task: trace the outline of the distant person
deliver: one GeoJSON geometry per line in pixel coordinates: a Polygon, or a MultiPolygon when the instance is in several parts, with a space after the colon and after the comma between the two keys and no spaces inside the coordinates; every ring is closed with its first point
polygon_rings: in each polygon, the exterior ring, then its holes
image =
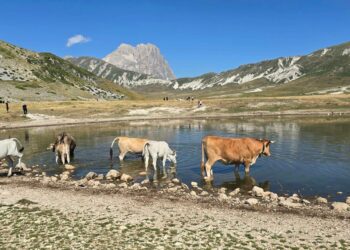
{"type": "Polygon", "coordinates": [[[202,101],[200,99],[198,102],[198,107],[199,109],[202,105],[202,101]]]}
{"type": "Polygon", "coordinates": [[[9,112],[9,102],[7,100],[5,104],[6,106],[6,110],[8,114],[9,112]]]}
{"type": "Polygon", "coordinates": [[[26,104],[23,104],[22,107],[24,115],[26,115],[28,113],[27,106],[26,104]]]}

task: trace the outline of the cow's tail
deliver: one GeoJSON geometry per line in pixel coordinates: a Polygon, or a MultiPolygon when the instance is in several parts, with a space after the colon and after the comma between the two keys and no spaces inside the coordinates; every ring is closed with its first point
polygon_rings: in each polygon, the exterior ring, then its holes
{"type": "Polygon", "coordinates": [[[24,148],[20,141],[16,138],[12,138],[12,140],[16,142],[17,148],[20,153],[22,153],[24,150],[24,148]]]}
{"type": "Polygon", "coordinates": [[[148,148],[150,144],[148,143],[149,142],[145,143],[142,153],[142,157],[145,157],[146,154],[149,154],[149,149],[148,148]]]}
{"type": "Polygon", "coordinates": [[[202,157],[200,166],[201,170],[201,173],[204,177],[205,169],[205,165],[204,163],[206,154],[205,153],[205,143],[206,143],[205,139],[203,139],[201,145],[202,153],[202,157]]]}
{"type": "Polygon", "coordinates": [[[110,158],[112,161],[113,155],[113,149],[114,143],[119,141],[119,137],[116,137],[112,142],[111,146],[110,147],[110,158]]]}

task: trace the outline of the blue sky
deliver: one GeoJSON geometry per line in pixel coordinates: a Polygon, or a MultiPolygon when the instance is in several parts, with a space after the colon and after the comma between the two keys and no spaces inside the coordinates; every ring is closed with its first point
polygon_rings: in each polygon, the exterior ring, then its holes
{"type": "Polygon", "coordinates": [[[118,47],[119,43],[128,43],[133,45],[150,42],[158,46],[174,71],[177,77],[194,76],[209,72],[217,72],[237,67],[242,64],[283,56],[304,54],[320,48],[344,42],[350,41],[350,0],[233,0],[222,1],[206,0],[128,0],[124,1],[82,0],[5,0],[1,2],[0,19],[0,39],[36,51],[48,51],[61,56],[69,55],[78,56],[87,55],[101,58],[118,47]],[[79,34],[88,39],[85,43],[80,43],[67,47],[67,39],[79,34]]]}

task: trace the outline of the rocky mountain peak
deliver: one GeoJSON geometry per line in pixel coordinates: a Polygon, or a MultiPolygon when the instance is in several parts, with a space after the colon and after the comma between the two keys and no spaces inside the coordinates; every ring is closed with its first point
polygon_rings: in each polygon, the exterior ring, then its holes
{"type": "Polygon", "coordinates": [[[157,78],[168,80],[175,79],[175,76],[173,72],[167,62],[162,55],[158,47],[154,45],[149,43],[145,44],[139,44],[134,47],[128,44],[122,43],[117,49],[103,58],[103,60],[118,67],[122,69],[138,72],[139,73],[151,75],[157,78]]]}

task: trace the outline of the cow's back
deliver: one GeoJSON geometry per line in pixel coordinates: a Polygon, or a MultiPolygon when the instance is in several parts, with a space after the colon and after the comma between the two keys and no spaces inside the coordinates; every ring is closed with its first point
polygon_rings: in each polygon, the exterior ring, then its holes
{"type": "Polygon", "coordinates": [[[254,150],[254,140],[256,139],[250,138],[230,138],[215,136],[205,136],[202,141],[208,158],[214,161],[221,160],[226,163],[242,163],[246,160],[251,159],[254,150]]]}
{"type": "Polygon", "coordinates": [[[141,153],[143,150],[144,146],[147,142],[148,141],[147,139],[139,138],[120,137],[119,137],[118,146],[132,152],[139,153],[141,153]]]}

